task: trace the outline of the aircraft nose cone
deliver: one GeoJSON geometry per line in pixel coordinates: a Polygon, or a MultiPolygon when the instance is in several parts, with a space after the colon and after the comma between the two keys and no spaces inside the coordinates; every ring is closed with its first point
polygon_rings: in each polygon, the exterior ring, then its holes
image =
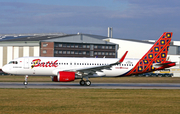
{"type": "Polygon", "coordinates": [[[2,67],[2,71],[7,73],[8,69],[6,65],[2,67]]]}

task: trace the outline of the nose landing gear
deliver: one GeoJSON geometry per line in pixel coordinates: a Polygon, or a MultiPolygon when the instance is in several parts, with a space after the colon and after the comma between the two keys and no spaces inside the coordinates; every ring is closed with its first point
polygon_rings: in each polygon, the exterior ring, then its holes
{"type": "Polygon", "coordinates": [[[25,81],[23,83],[24,85],[28,85],[28,75],[25,76],[25,81]]]}

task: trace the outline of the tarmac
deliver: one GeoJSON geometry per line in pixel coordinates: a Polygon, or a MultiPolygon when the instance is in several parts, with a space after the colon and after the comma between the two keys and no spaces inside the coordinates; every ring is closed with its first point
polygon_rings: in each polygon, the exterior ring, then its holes
{"type": "Polygon", "coordinates": [[[180,84],[178,83],[92,83],[91,86],[80,86],[79,83],[71,83],[53,82],[28,82],[28,85],[23,85],[23,82],[0,82],[0,88],[30,88],[53,89],[180,89],[180,84]]]}

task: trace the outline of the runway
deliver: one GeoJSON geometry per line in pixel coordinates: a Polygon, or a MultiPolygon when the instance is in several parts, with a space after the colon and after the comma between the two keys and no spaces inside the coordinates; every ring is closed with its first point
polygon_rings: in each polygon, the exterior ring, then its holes
{"type": "Polygon", "coordinates": [[[28,82],[30,83],[26,86],[21,82],[0,82],[0,88],[35,88],[58,89],[180,89],[180,84],[176,83],[92,83],[91,86],[80,86],[79,83],[62,83],[54,82],[56,83],[50,82],[28,82]]]}

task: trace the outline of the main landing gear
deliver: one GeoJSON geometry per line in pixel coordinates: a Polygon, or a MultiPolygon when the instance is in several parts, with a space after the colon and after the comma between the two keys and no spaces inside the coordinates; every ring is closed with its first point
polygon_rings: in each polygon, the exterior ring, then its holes
{"type": "Polygon", "coordinates": [[[25,81],[23,83],[24,85],[28,85],[28,75],[25,76],[25,81]]]}
{"type": "Polygon", "coordinates": [[[83,85],[90,86],[91,85],[91,81],[87,79],[85,82],[82,78],[80,82],[79,82],[81,86],[85,86],[83,85]]]}

